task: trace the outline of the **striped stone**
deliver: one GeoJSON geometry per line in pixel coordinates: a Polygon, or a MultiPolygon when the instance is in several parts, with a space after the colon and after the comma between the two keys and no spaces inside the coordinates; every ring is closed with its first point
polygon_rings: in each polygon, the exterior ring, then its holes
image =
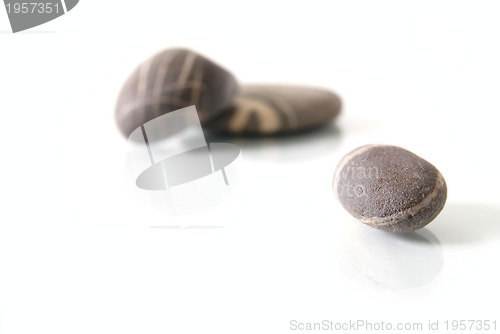
{"type": "Polygon", "coordinates": [[[118,98],[115,115],[117,124],[122,133],[128,137],[132,131],[147,122],[166,113],[192,105],[196,106],[201,124],[205,123],[219,114],[230,106],[238,90],[238,84],[232,74],[210,60],[192,51],[184,49],[167,49],[142,63],[127,79],[118,98]]]}
{"type": "Polygon", "coordinates": [[[383,145],[366,145],[355,150],[346,155],[340,162],[335,173],[333,185],[334,190],[344,208],[353,216],[362,222],[372,227],[392,232],[409,232],[423,227],[432,221],[444,207],[447,196],[447,187],[444,179],[440,172],[430,163],[416,155],[400,147],[383,145]]]}
{"type": "Polygon", "coordinates": [[[236,96],[233,106],[220,116],[205,126],[214,131],[232,134],[255,135],[270,135],[298,131],[321,125],[333,119],[339,114],[341,107],[341,102],[338,96],[329,91],[315,88],[295,86],[263,85],[249,85],[241,87],[240,93],[236,96]]]}

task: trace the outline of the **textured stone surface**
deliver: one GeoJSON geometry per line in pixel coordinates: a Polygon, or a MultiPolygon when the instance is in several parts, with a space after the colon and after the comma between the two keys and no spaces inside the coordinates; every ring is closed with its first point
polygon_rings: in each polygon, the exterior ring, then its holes
{"type": "Polygon", "coordinates": [[[395,146],[377,145],[367,145],[359,148],[346,155],[340,162],[335,173],[333,187],[341,203],[348,212],[362,222],[376,228],[394,232],[408,232],[421,228],[431,222],[439,213],[445,205],[447,194],[447,188],[444,179],[440,173],[433,165],[409,151],[395,146]]]}
{"type": "Polygon", "coordinates": [[[116,118],[117,124],[122,133],[127,136],[134,130],[146,122],[171,111],[194,105],[196,106],[202,124],[213,118],[230,106],[238,90],[238,85],[232,74],[206,58],[189,50],[183,49],[168,49],[150,58],[140,65],[130,76],[125,83],[118,98],[116,109],[116,118]]]}
{"type": "Polygon", "coordinates": [[[339,114],[341,107],[341,102],[338,96],[331,92],[321,89],[296,86],[248,85],[242,87],[240,93],[236,96],[233,107],[205,126],[215,131],[232,134],[259,135],[268,135],[298,131],[323,124],[333,119],[339,114]]]}

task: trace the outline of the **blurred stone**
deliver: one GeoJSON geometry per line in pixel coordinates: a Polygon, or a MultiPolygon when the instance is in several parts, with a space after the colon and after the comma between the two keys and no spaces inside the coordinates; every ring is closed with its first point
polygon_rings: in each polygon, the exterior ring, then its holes
{"type": "Polygon", "coordinates": [[[122,89],[117,102],[115,115],[117,124],[122,133],[127,137],[137,128],[149,121],[166,113],[192,105],[196,106],[201,123],[205,123],[219,114],[230,106],[238,90],[238,84],[232,74],[210,60],[192,51],[184,49],[167,49],[145,61],[129,76],[122,89]]]}
{"type": "Polygon", "coordinates": [[[341,102],[338,96],[331,92],[326,90],[315,88],[295,86],[263,85],[247,85],[242,87],[240,94],[236,96],[233,106],[214,120],[208,123],[206,127],[217,132],[242,135],[268,135],[286,133],[303,130],[324,124],[335,118],[339,114],[341,107],[341,102]]]}

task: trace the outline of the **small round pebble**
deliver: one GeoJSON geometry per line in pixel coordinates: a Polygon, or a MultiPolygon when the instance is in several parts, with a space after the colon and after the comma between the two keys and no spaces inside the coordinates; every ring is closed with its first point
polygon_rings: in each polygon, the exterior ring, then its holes
{"type": "Polygon", "coordinates": [[[115,115],[117,124],[122,133],[127,137],[137,128],[147,122],[166,113],[193,105],[197,108],[201,124],[205,123],[216,116],[231,105],[238,90],[238,83],[232,74],[210,60],[192,51],[185,49],[168,49],[155,55],[141,64],[129,77],[125,83],[118,98],[115,115]]]}
{"type": "Polygon", "coordinates": [[[337,95],[329,91],[316,88],[296,86],[266,85],[247,85],[241,87],[240,93],[236,96],[233,106],[213,121],[208,123],[206,127],[217,132],[241,135],[271,135],[298,131],[321,125],[333,119],[339,114],[341,107],[341,101],[337,95]]]}
{"type": "Polygon", "coordinates": [[[410,232],[421,228],[428,224],[438,215],[445,205],[447,194],[447,187],[444,179],[440,172],[431,164],[418,156],[400,147],[383,145],[367,145],[356,149],[342,158],[335,172],[333,184],[333,188],[344,208],[355,218],[372,227],[392,232],[410,232]]]}

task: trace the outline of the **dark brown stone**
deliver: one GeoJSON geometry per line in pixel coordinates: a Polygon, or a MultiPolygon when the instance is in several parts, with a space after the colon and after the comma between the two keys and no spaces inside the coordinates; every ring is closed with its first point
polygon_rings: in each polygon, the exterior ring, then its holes
{"type": "Polygon", "coordinates": [[[333,185],[334,190],[344,208],[353,216],[362,222],[376,228],[394,232],[408,232],[421,228],[431,222],[440,212],[445,205],[447,194],[447,187],[444,179],[440,173],[433,165],[414,154],[400,147],[381,145],[367,145],[359,148],[346,155],[340,162],[335,173],[333,185]]]}
{"type": "Polygon", "coordinates": [[[166,113],[192,105],[196,106],[201,123],[205,123],[219,114],[230,106],[238,90],[238,85],[233,75],[210,60],[192,51],[184,49],[168,49],[150,58],[140,65],[130,76],[125,83],[118,98],[116,109],[116,118],[117,124],[122,133],[128,137],[132,131],[147,122],[166,113]]]}
{"type": "Polygon", "coordinates": [[[339,114],[341,107],[341,102],[338,96],[329,91],[315,88],[295,86],[261,85],[248,85],[242,87],[240,92],[236,97],[232,107],[216,119],[208,123],[206,127],[217,132],[247,135],[267,135],[294,132],[321,125],[333,119],[339,114]]]}

